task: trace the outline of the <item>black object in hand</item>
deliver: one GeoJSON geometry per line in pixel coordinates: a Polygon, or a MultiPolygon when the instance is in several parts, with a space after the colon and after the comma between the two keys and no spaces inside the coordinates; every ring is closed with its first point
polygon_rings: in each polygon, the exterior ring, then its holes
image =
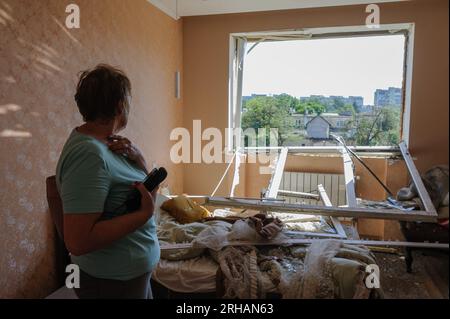
{"type": "MultiPolygon", "coordinates": [[[[148,174],[143,183],[146,188],[149,192],[153,191],[161,182],[165,180],[168,174],[164,167],[159,168],[155,168],[148,174]]],[[[140,192],[135,188],[130,194],[127,199],[125,203],[127,208],[127,211],[130,212],[138,210],[141,205],[141,196],[140,192]]]]}

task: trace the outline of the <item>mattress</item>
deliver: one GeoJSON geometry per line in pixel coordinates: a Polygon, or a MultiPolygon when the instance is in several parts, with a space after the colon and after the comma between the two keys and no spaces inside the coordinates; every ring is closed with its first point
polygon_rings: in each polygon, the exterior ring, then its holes
{"type": "Polygon", "coordinates": [[[216,276],[219,266],[211,257],[205,256],[198,257],[186,260],[172,261],[161,259],[155,270],[152,272],[152,278],[165,287],[173,291],[181,293],[206,293],[215,292],[216,288],[216,276]]]}
{"type": "MultiPolygon", "coordinates": [[[[152,279],[170,290],[181,293],[208,293],[216,291],[216,276],[219,266],[210,256],[200,256],[198,257],[185,260],[170,261],[172,260],[161,259],[152,274],[152,279]]],[[[161,210],[160,206],[168,197],[158,194],[155,207],[155,217],[157,224],[165,213],[161,210]]]]}

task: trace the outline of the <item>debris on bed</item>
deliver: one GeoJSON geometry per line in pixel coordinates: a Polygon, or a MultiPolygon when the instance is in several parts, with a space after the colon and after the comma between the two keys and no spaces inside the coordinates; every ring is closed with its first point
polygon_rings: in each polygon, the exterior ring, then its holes
{"type": "MultiPolygon", "coordinates": [[[[194,207],[191,211],[196,211],[194,221],[189,223],[181,223],[178,219],[184,222],[194,215],[187,217],[179,213],[168,213],[160,209],[159,216],[158,236],[161,243],[193,243],[188,249],[161,250],[161,258],[172,262],[212,258],[219,266],[221,280],[218,287],[224,298],[263,298],[277,296],[281,298],[359,298],[382,297],[381,290],[371,290],[365,287],[366,265],[377,263],[368,248],[345,244],[336,240],[326,240],[315,242],[309,246],[272,247],[268,246],[227,246],[227,243],[234,241],[263,242],[285,238],[284,229],[290,217],[286,216],[280,218],[276,215],[253,214],[241,215],[225,210],[218,210],[201,218],[203,210],[194,207]]],[[[312,221],[310,216],[303,218],[296,214],[297,221],[289,222],[320,222],[320,220],[312,221]]]]}

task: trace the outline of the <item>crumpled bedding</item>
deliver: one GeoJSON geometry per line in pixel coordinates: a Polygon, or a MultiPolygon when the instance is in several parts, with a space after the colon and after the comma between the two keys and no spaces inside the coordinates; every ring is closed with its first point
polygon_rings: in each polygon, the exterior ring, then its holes
{"type": "MultiPolygon", "coordinates": [[[[199,235],[201,239],[202,234],[209,233],[216,231],[222,233],[227,233],[231,227],[229,223],[218,221],[212,221],[201,223],[197,222],[186,224],[178,224],[173,217],[162,211],[163,212],[160,217],[160,223],[158,227],[157,233],[160,243],[186,243],[197,242],[199,235]]],[[[161,258],[169,260],[184,260],[200,256],[205,252],[206,246],[200,245],[193,245],[193,247],[188,249],[164,250],[161,251],[161,258]]]]}
{"type": "MultiPolygon", "coordinates": [[[[204,280],[208,277],[211,281],[209,286],[215,286],[216,271],[220,267],[224,278],[224,298],[265,298],[267,294],[274,293],[286,298],[355,298],[382,297],[381,289],[373,293],[364,286],[365,270],[367,264],[376,264],[374,257],[365,247],[344,244],[336,240],[324,240],[315,242],[308,247],[302,246],[279,247],[267,246],[259,246],[225,247],[228,241],[240,240],[245,241],[265,240],[243,219],[232,224],[222,221],[209,221],[202,223],[179,224],[168,214],[160,209],[159,214],[158,236],[161,243],[194,243],[190,249],[166,250],[161,251],[161,262],[155,272],[157,280],[169,288],[181,292],[209,292],[197,287],[197,280],[203,288],[208,286],[204,280]],[[200,264],[205,262],[210,264],[204,272],[198,275],[192,267],[201,268],[200,264]],[[217,268],[211,267],[211,262],[215,263],[217,268]]],[[[278,236],[284,236],[281,232],[278,236]]]]}
{"type": "MultiPolygon", "coordinates": [[[[232,224],[224,222],[216,222],[216,224],[201,231],[198,235],[192,242],[194,247],[205,247],[218,252],[220,250],[231,242],[236,241],[261,242],[267,241],[267,239],[261,236],[254,227],[251,220],[239,220],[232,224]]],[[[281,233],[278,233],[272,240],[277,241],[286,237],[281,233]]]]}
{"type": "Polygon", "coordinates": [[[366,275],[365,268],[370,264],[376,264],[374,257],[367,248],[349,245],[347,245],[337,240],[323,240],[312,243],[309,247],[304,259],[304,265],[291,280],[295,283],[292,287],[284,287],[281,291],[284,298],[317,299],[322,299],[341,298],[348,299],[352,298],[363,299],[367,299],[370,294],[370,290],[365,287],[364,279],[366,275]]]}
{"type": "Polygon", "coordinates": [[[228,299],[257,299],[261,294],[261,286],[259,283],[259,273],[257,263],[257,253],[255,247],[247,246],[234,247],[230,246],[218,251],[211,251],[211,255],[216,262],[218,263],[222,273],[223,279],[223,285],[224,289],[222,297],[228,299]]]}
{"type": "Polygon", "coordinates": [[[333,298],[348,299],[366,299],[370,297],[382,297],[381,289],[371,290],[366,287],[364,281],[366,274],[365,270],[367,265],[376,263],[371,253],[364,247],[346,245],[336,240],[322,240],[314,243],[308,247],[299,247],[257,248],[249,246],[243,247],[227,247],[220,251],[210,254],[219,264],[224,277],[224,298],[237,298],[244,299],[265,298],[268,293],[276,294],[285,299],[329,299],[333,298]]]}

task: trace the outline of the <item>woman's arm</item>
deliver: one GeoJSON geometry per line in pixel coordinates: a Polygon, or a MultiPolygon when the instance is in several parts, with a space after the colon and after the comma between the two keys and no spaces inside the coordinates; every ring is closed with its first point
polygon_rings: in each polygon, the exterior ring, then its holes
{"type": "Polygon", "coordinates": [[[135,185],[142,195],[140,209],[132,213],[127,214],[108,220],[99,220],[102,213],[71,214],[70,212],[64,214],[64,240],[69,252],[76,256],[86,254],[103,248],[131,233],[146,223],[153,215],[155,202],[156,198],[157,188],[150,194],[141,182],[135,185]]]}

